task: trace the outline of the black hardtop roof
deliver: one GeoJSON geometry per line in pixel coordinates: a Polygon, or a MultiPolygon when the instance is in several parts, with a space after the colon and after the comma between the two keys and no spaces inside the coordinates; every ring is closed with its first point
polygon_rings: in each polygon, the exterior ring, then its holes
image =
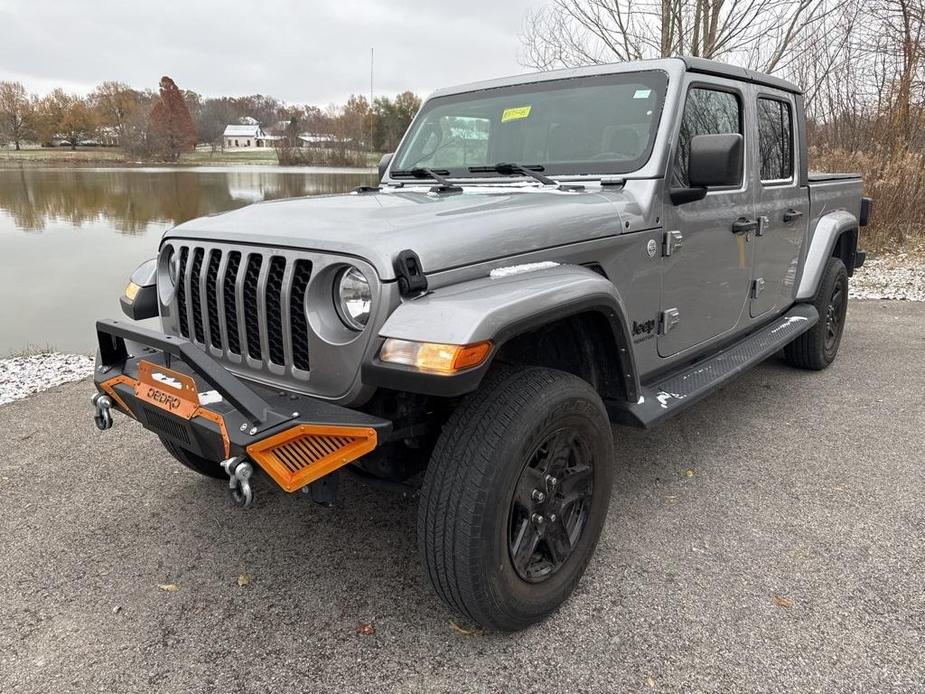
{"type": "Polygon", "coordinates": [[[678,56],[685,64],[688,71],[745,81],[791,92],[802,95],[802,89],[795,84],[777,77],[752,70],[712,60],[697,57],[685,56],[678,56]]]}

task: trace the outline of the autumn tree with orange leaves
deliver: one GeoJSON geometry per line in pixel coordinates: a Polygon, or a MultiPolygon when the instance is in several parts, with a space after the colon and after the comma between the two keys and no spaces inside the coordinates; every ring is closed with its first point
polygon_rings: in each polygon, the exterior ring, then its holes
{"type": "Polygon", "coordinates": [[[159,86],[160,98],[154,105],[150,115],[151,131],[156,143],[156,150],[165,161],[177,161],[182,153],[192,151],[196,143],[196,133],[192,118],[182,94],[173,80],[167,76],[162,76],[159,86]]]}

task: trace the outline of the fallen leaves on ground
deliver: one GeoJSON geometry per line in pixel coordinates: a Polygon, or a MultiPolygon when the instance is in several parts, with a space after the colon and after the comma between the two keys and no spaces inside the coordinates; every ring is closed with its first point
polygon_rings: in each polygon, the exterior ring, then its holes
{"type": "Polygon", "coordinates": [[[237,583],[239,587],[246,587],[250,585],[250,577],[246,574],[240,574],[237,579],[237,583]]]}
{"type": "Polygon", "coordinates": [[[357,626],[356,633],[361,635],[370,636],[375,635],[376,631],[374,625],[366,623],[357,626]]]}
{"type": "Polygon", "coordinates": [[[647,687],[652,688],[656,687],[655,686],[655,682],[653,678],[651,677],[647,677],[646,679],[646,683],[647,687]]]}
{"type": "Polygon", "coordinates": [[[774,604],[779,607],[789,608],[793,607],[795,603],[793,599],[789,597],[778,595],[774,595],[773,600],[774,604]]]}
{"type": "Polygon", "coordinates": [[[691,478],[695,475],[695,470],[692,468],[688,468],[686,471],[686,477],[691,478]]]}
{"type": "Polygon", "coordinates": [[[475,635],[482,635],[482,630],[476,626],[471,628],[462,626],[457,623],[452,619],[450,619],[449,623],[452,629],[457,633],[468,636],[475,635]]]}
{"type": "Polygon", "coordinates": [[[158,584],[158,588],[166,592],[177,592],[179,587],[175,584],[158,584]]]}

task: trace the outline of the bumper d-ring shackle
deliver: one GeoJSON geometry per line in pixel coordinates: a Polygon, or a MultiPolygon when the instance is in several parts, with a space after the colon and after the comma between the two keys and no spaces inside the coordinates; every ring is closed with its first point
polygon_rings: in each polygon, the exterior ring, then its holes
{"type": "Polygon", "coordinates": [[[253,497],[253,492],[249,481],[253,472],[252,466],[245,458],[238,456],[222,461],[221,465],[229,477],[229,489],[232,500],[237,504],[245,508],[251,505],[253,497]]]}
{"type": "Polygon", "coordinates": [[[98,429],[102,431],[111,428],[113,424],[112,410],[112,401],[110,397],[101,393],[95,393],[91,398],[91,402],[96,410],[94,417],[94,421],[98,429]]]}

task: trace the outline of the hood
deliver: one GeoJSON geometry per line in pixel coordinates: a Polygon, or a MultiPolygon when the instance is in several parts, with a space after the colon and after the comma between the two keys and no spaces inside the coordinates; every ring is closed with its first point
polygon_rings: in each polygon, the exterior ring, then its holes
{"type": "Polygon", "coordinates": [[[425,274],[619,233],[623,228],[615,197],[595,191],[569,192],[532,187],[480,187],[461,193],[428,194],[427,189],[391,189],[375,192],[261,202],[234,211],[184,222],[164,236],[286,247],[357,256],[373,264],[382,280],[394,279],[393,260],[401,250],[411,249],[419,255],[425,274]]]}

